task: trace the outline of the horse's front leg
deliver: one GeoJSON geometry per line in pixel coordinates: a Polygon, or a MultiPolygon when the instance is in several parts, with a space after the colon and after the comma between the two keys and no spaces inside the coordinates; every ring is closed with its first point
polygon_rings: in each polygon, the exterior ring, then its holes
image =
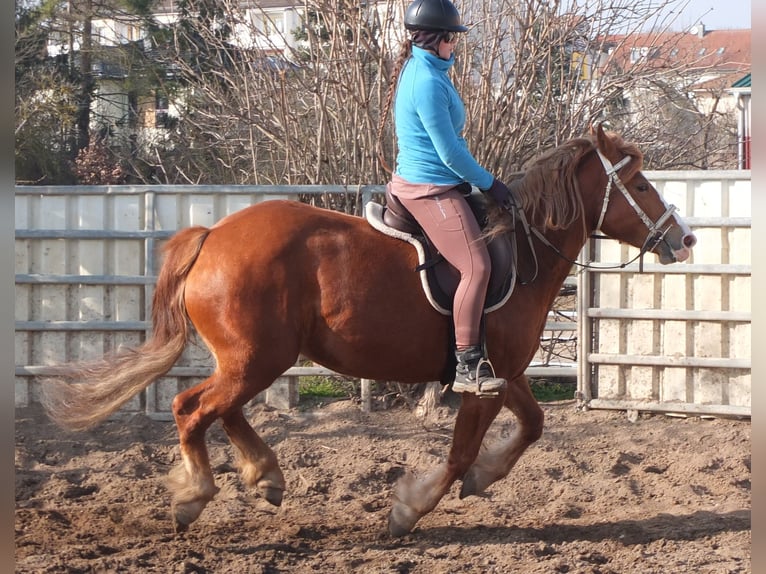
{"type": "Polygon", "coordinates": [[[532,393],[526,376],[522,375],[509,383],[505,398],[505,406],[509,408],[518,419],[518,423],[508,439],[481,451],[477,458],[463,478],[463,483],[460,495],[461,499],[471,495],[479,495],[491,484],[507,476],[513,467],[528,447],[539,439],[542,433],[544,421],[544,414],[532,393]]]}
{"type": "Polygon", "coordinates": [[[479,398],[472,394],[464,393],[454,428],[452,445],[447,462],[422,479],[417,479],[410,474],[405,475],[396,484],[393,495],[394,499],[388,525],[390,534],[394,536],[402,536],[410,532],[418,520],[433,509],[449,489],[453,482],[465,474],[477,456],[484,436],[503,404],[502,396],[493,399],[479,398]]]}

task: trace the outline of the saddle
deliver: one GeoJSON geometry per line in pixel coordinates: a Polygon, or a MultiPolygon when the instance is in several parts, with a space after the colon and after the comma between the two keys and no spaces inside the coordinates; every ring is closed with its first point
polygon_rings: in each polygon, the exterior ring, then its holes
{"type": "MultiPolygon", "coordinates": [[[[366,206],[365,217],[371,226],[384,234],[404,240],[413,245],[418,253],[419,264],[414,270],[420,273],[421,284],[429,302],[440,314],[452,315],[454,297],[460,278],[460,273],[437,251],[420,226],[396,196],[390,192],[390,182],[386,187],[386,206],[370,201],[366,206]]],[[[515,258],[515,245],[505,233],[492,238],[487,245],[491,261],[491,271],[485,303],[484,312],[488,313],[501,307],[511,295],[516,279],[515,258]]],[[[465,190],[461,190],[482,229],[486,226],[486,198],[481,192],[472,192],[470,185],[465,184],[465,190]]]]}

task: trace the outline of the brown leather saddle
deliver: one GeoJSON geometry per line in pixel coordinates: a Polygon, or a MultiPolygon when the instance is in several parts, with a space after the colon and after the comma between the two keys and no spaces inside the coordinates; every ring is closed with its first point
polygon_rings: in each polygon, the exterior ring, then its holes
{"type": "MultiPolygon", "coordinates": [[[[428,298],[434,308],[444,314],[452,314],[453,300],[460,278],[459,273],[435,248],[419,225],[396,196],[390,193],[390,183],[386,188],[386,206],[381,209],[368,204],[367,218],[373,226],[386,233],[382,226],[400,233],[401,238],[420,245],[420,264],[414,269],[426,277],[422,282],[428,298]]],[[[516,280],[515,259],[515,245],[509,238],[510,234],[501,234],[492,238],[487,245],[491,261],[491,273],[485,305],[485,313],[495,310],[504,304],[510,296],[516,280]]],[[[483,230],[487,222],[486,211],[487,205],[485,196],[479,192],[472,192],[470,185],[464,184],[461,190],[483,230]]],[[[387,233],[396,237],[397,233],[387,233]]]]}

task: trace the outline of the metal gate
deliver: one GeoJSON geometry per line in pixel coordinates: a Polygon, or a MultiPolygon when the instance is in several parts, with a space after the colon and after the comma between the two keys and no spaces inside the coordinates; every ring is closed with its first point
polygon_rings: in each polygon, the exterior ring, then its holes
{"type": "MultiPolygon", "coordinates": [[[[644,276],[634,278],[630,269],[618,274],[591,272],[579,275],[579,322],[555,320],[553,315],[545,330],[577,333],[580,364],[533,364],[526,373],[538,377],[577,377],[581,399],[594,408],[632,408],[663,409],[666,402],[675,410],[689,409],[712,413],[714,403],[735,414],[749,414],[749,242],[746,257],[739,245],[749,239],[749,172],[646,172],[687,216],[700,238],[693,265],[683,264],[657,269],[647,264],[644,276]],[[717,336],[708,324],[726,326],[725,336],[736,338],[737,353],[704,354],[692,345],[683,348],[678,359],[686,365],[669,364],[668,346],[659,345],[633,350],[642,338],[632,335],[649,323],[653,331],[669,334],[678,322],[695,324],[701,321],[707,326],[691,338],[698,342],[717,336]],[[707,310],[707,301],[686,301],[680,310],[670,297],[644,310],[642,290],[687,275],[692,289],[705,282],[699,276],[727,283],[727,309],[707,310]],[[720,262],[709,261],[705,245],[717,234],[736,244],[737,256],[720,262]],[[638,308],[611,304],[615,293],[629,292],[638,308]],[[683,394],[670,384],[678,369],[683,369],[688,393],[683,394]],[[716,403],[704,389],[712,376],[721,390],[716,403]],[[613,337],[610,327],[623,338],[622,346],[613,350],[605,344],[613,337]],[[747,216],[742,213],[740,198],[747,194],[747,216]],[[708,200],[708,187],[717,190],[717,201],[708,200]],[[720,208],[715,217],[709,216],[710,204],[720,208]],[[739,343],[747,336],[747,358],[739,343]],[[704,378],[696,392],[695,377],[704,378]],[[746,295],[732,295],[746,289],[746,295]]],[[[17,406],[36,400],[36,377],[55,374],[55,363],[95,358],[122,345],[137,346],[151,329],[149,318],[153,286],[158,269],[155,254],[160,243],[181,228],[196,224],[209,226],[226,215],[259,201],[323,194],[361,205],[383,190],[382,186],[192,186],[16,187],[16,255],[15,396],[17,406]]],[[[172,398],[180,389],[209,375],[213,361],[202,345],[189,345],[174,369],[124,408],[129,411],[144,412],[155,418],[169,418],[172,398]]],[[[285,372],[287,385],[274,385],[269,391],[289,405],[294,399],[294,376],[329,372],[324,368],[303,366],[285,372]]],[[[599,261],[609,261],[619,247],[587,246],[584,257],[593,252],[599,261]]]]}

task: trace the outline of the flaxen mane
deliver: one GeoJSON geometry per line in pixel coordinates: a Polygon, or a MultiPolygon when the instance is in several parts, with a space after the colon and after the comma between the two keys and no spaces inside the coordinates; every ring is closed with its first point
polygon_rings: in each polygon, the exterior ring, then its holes
{"type": "MultiPolygon", "coordinates": [[[[584,227],[582,199],[576,174],[583,158],[597,146],[593,138],[575,138],[542,155],[526,168],[521,178],[513,183],[512,187],[531,225],[551,230],[568,228],[579,219],[584,227]]],[[[610,132],[608,136],[622,155],[629,155],[634,158],[621,172],[621,178],[626,181],[642,168],[643,156],[635,145],[624,142],[620,136],[610,132]]],[[[485,235],[492,236],[504,231],[509,221],[508,217],[501,218],[494,214],[490,214],[490,222],[485,235]]]]}

